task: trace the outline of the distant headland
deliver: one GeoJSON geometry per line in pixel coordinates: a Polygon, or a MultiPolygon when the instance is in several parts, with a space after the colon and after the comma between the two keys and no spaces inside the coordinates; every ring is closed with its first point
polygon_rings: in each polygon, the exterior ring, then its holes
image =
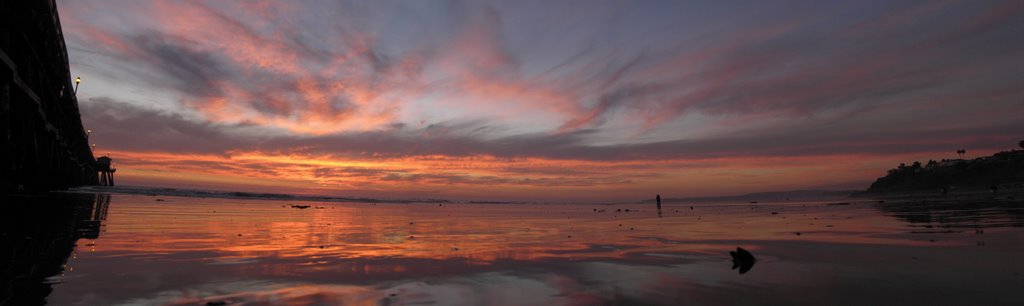
{"type": "MultiPolygon", "coordinates": [[[[938,193],[943,194],[973,192],[987,192],[994,193],[1024,190],[1024,150],[1011,150],[996,153],[990,156],[981,157],[970,159],[959,158],[955,159],[944,159],[940,161],[931,160],[926,163],[916,162],[910,165],[901,164],[896,168],[889,170],[886,176],[878,178],[862,195],[875,195],[907,193],[938,193]]],[[[965,154],[966,150],[956,150],[960,156],[965,154]]],[[[1021,141],[1020,146],[1024,149],[1024,141],[1021,141]]]]}

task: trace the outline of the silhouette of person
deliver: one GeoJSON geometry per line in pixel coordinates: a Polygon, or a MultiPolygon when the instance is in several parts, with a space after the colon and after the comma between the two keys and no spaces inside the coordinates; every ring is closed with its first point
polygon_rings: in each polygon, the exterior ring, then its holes
{"type": "Polygon", "coordinates": [[[658,217],[660,218],[662,217],[661,202],[661,198],[659,193],[657,196],[656,194],[656,201],[658,217]]]}

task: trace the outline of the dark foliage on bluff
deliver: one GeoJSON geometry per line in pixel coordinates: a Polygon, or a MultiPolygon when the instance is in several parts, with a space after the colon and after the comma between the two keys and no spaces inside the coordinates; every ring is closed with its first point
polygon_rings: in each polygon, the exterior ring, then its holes
{"type": "Polygon", "coordinates": [[[876,180],[868,189],[869,193],[901,192],[908,191],[936,191],[958,189],[981,189],[1015,187],[1024,184],[1024,151],[1020,150],[998,152],[992,156],[976,158],[972,160],[957,159],[938,161],[931,161],[923,166],[919,161],[909,166],[902,164],[897,168],[889,170],[887,175],[876,180]]]}

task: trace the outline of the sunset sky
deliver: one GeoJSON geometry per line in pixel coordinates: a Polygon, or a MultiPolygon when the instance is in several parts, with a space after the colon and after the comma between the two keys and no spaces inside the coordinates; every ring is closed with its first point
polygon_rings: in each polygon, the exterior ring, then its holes
{"type": "Polygon", "coordinates": [[[158,1],[58,0],[59,12],[70,54],[72,75],[83,79],[78,95],[84,122],[99,155],[111,154],[116,164],[118,184],[246,191],[401,198],[498,199],[612,201],[665,197],[706,196],[793,189],[863,189],[897,163],[956,157],[957,148],[976,156],[1013,148],[1024,136],[1024,1],[467,1],[158,1]]]}

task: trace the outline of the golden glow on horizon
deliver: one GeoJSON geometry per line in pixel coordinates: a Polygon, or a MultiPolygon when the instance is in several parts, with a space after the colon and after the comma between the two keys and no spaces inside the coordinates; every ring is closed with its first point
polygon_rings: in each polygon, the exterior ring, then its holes
{"type": "Polygon", "coordinates": [[[563,160],[535,158],[503,158],[481,155],[460,157],[435,155],[419,156],[334,156],[293,153],[277,154],[256,151],[234,152],[226,155],[115,151],[121,171],[119,180],[128,184],[203,187],[215,189],[287,193],[291,192],[350,196],[421,197],[620,200],[638,199],[656,193],[677,197],[715,195],[794,189],[850,183],[851,178],[863,181],[864,188],[896,160],[910,160],[918,157],[898,156],[861,156],[857,155],[769,158],[722,158],[697,160],[605,161],[563,160]]]}

